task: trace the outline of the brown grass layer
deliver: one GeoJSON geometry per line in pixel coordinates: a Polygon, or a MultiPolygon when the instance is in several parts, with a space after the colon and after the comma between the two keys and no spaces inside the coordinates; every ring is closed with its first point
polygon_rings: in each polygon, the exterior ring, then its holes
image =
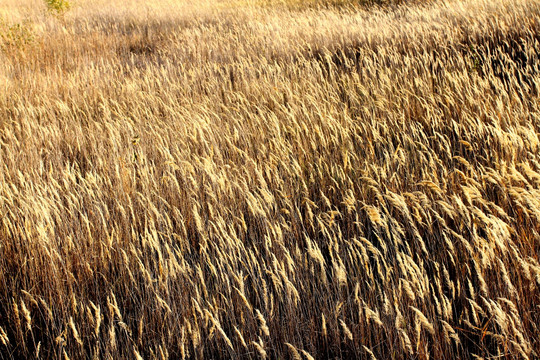
{"type": "Polygon", "coordinates": [[[30,0],[17,3],[1,0],[0,49],[0,358],[106,358],[376,358],[380,359],[533,358],[540,356],[540,151],[539,65],[540,3],[535,0],[465,0],[369,9],[354,6],[302,9],[251,3],[155,1],[79,2],[64,15],[53,16],[30,0]]]}

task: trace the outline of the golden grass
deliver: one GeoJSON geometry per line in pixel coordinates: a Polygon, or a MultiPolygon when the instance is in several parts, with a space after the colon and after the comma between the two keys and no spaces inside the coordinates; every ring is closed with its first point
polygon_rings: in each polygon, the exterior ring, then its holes
{"type": "Polygon", "coordinates": [[[39,0],[0,0],[0,301],[0,358],[87,359],[270,358],[375,358],[379,359],[532,358],[540,357],[540,104],[539,100],[540,4],[537,0],[455,0],[373,8],[354,6],[261,6],[261,2],[77,1],[66,14],[53,17],[39,0]]]}

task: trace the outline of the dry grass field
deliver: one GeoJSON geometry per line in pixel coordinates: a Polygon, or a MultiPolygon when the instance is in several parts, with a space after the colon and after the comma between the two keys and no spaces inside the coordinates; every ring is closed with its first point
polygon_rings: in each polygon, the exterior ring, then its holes
{"type": "Polygon", "coordinates": [[[380,5],[337,0],[317,1],[240,0],[205,1],[75,0],[66,12],[50,10],[41,0],[0,0],[0,359],[536,359],[540,358],[540,0],[468,0],[394,1],[380,5]]]}

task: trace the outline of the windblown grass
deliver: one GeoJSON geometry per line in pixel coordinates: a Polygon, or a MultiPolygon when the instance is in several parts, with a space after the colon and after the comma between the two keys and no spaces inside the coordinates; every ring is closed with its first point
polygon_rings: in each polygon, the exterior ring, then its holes
{"type": "Polygon", "coordinates": [[[15,32],[0,39],[0,358],[140,359],[217,358],[368,358],[372,359],[537,358],[540,354],[540,104],[539,100],[540,4],[537,0],[462,0],[369,9],[355,6],[295,9],[251,3],[199,2],[77,1],[63,16],[52,16],[33,1],[0,1],[1,32],[15,32]]]}

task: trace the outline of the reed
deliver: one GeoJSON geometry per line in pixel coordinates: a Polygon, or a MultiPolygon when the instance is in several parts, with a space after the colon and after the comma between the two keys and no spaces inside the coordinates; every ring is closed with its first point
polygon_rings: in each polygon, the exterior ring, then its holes
{"type": "Polygon", "coordinates": [[[156,1],[78,0],[54,16],[42,2],[0,0],[0,359],[58,359],[354,358],[399,359],[486,358],[532,359],[540,357],[540,137],[540,2],[536,0],[459,0],[369,3],[349,1],[156,1]]]}

